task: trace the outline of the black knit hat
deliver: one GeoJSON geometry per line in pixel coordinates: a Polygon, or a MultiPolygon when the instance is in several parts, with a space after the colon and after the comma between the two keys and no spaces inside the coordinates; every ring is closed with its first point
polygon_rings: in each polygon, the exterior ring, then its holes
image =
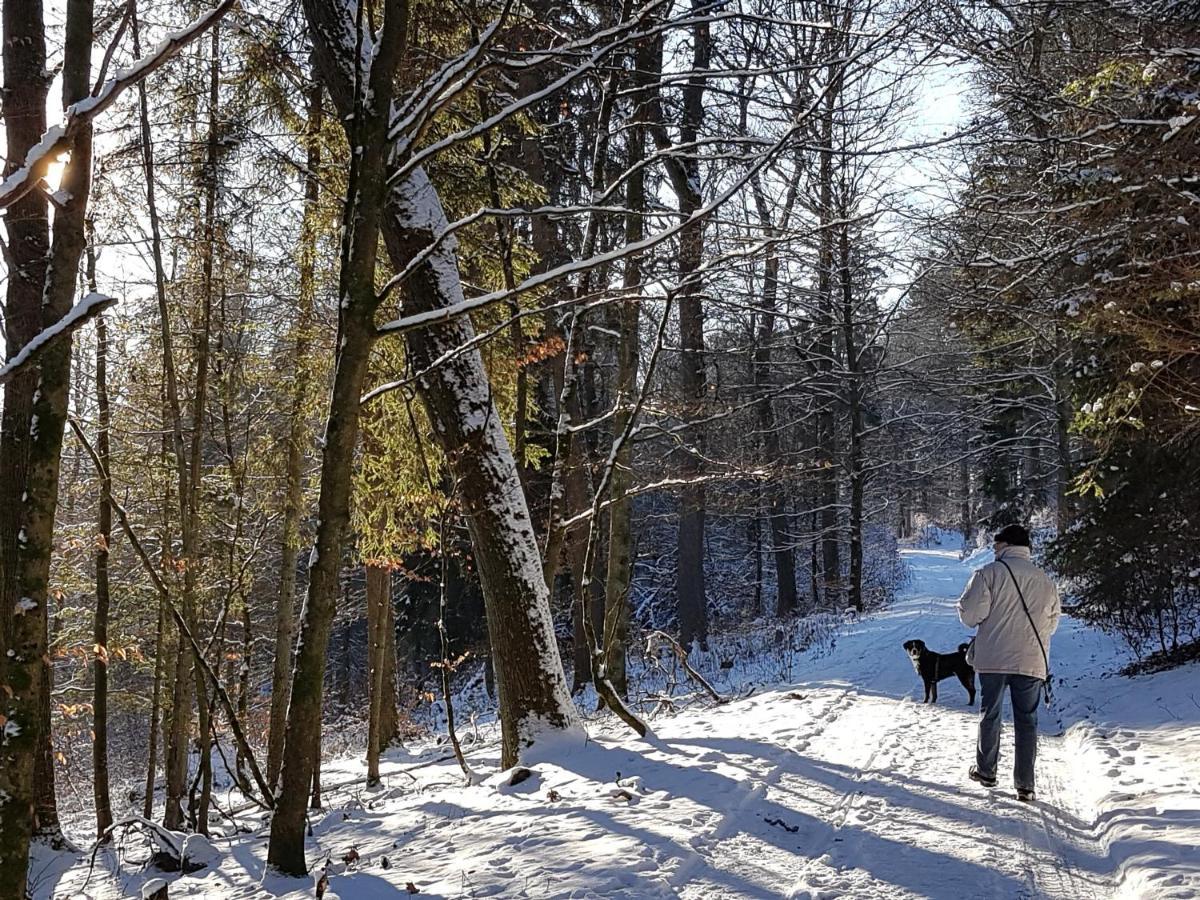
{"type": "Polygon", "coordinates": [[[994,541],[998,542],[1002,542],[1012,546],[1031,547],[1031,541],[1028,531],[1022,526],[1015,524],[1010,524],[994,535],[994,541]]]}

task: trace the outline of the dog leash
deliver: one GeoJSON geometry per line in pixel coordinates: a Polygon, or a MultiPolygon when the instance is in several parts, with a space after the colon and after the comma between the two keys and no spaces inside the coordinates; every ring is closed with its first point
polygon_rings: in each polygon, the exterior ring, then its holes
{"type": "Polygon", "coordinates": [[[1046,673],[1046,677],[1043,684],[1046,706],[1050,705],[1052,698],[1051,676],[1047,653],[1039,632],[1035,624],[1015,575],[1007,563],[1002,559],[997,559],[1005,568],[1013,581],[1023,608],[1030,623],[1042,654],[1046,673]]]}

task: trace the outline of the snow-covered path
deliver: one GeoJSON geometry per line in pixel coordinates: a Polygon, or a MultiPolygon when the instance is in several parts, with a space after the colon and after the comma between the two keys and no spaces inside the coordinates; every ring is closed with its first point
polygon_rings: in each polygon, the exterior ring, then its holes
{"type": "MultiPolygon", "coordinates": [[[[532,765],[534,776],[512,788],[499,776],[466,788],[452,764],[397,752],[389,759],[382,790],[366,791],[358,759],[326,767],[326,783],[349,782],[314,823],[313,865],[332,855],[332,891],[345,900],[397,896],[409,882],[425,897],[818,898],[983,898],[1200,897],[1200,710],[1195,666],[1146,678],[1098,677],[1123,657],[1111,639],[1066,619],[1051,650],[1060,683],[1055,713],[1042,712],[1037,805],[1019,804],[1010,789],[1011,733],[1006,729],[999,788],[989,792],[964,778],[974,747],[976,714],[956,680],[943,681],[937,706],[920,704],[921,686],[900,644],[915,636],[937,650],[951,650],[966,638],[953,604],[980,555],[964,563],[951,548],[905,551],[914,576],[905,597],[885,611],[844,627],[831,653],[801,658],[798,681],[723,705],[656,720],[656,740],[647,743],[616,731],[532,765]],[[349,869],[336,861],[353,845],[362,859],[349,869]]],[[[229,837],[218,866],[178,879],[170,897],[312,897],[312,884],[263,876],[265,829],[254,819],[255,834],[229,837]]],[[[88,896],[132,895],[148,873],[108,878],[92,875],[88,896]]],[[[78,865],[38,895],[74,895],[81,881],[78,865]]],[[[482,770],[496,765],[490,748],[474,757],[482,770]]]]}
{"type": "Polygon", "coordinates": [[[922,705],[920,684],[900,644],[918,636],[931,647],[949,652],[967,638],[953,608],[969,572],[953,550],[909,550],[915,581],[906,598],[887,611],[848,628],[835,649],[795,691],[767,696],[709,716],[713,735],[728,731],[724,715],[736,716],[739,738],[712,741],[728,755],[745,754],[748,770],[759,773],[762,797],[734,813],[737,823],[723,823],[733,837],[710,848],[708,865],[689,880],[683,896],[906,897],[1108,897],[1114,892],[1104,866],[1094,864],[1103,853],[1078,825],[1089,819],[1069,789],[1071,756],[1062,739],[1046,733],[1061,730],[1056,718],[1043,723],[1039,773],[1042,802],[1033,808],[1017,802],[1006,782],[1003,765],[1011,759],[1011,738],[1005,741],[1001,788],[989,792],[965,780],[965,770],[973,759],[976,713],[955,680],[943,681],[938,706],[922,705]],[[746,879],[740,887],[729,880],[734,872],[746,879]]]}
{"type": "Polygon", "coordinates": [[[1011,733],[1006,724],[999,788],[987,791],[964,778],[974,754],[977,714],[954,678],[942,682],[938,706],[920,704],[923,690],[900,644],[916,636],[933,648],[948,652],[968,638],[955,613],[955,602],[973,568],[991,559],[986,553],[962,563],[956,548],[905,551],[914,577],[905,597],[886,611],[847,628],[831,657],[815,661],[808,678],[792,691],[770,694],[710,714],[702,725],[714,749],[743,762],[751,792],[721,820],[724,841],[703,841],[705,860],[676,885],[686,897],[760,896],[897,898],[1026,897],[1200,897],[1200,794],[1200,731],[1194,695],[1196,668],[1147,679],[1097,679],[1121,655],[1110,639],[1066,618],[1051,650],[1060,683],[1055,710],[1041,709],[1037,805],[1018,803],[1011,788],[1011,733]]]}

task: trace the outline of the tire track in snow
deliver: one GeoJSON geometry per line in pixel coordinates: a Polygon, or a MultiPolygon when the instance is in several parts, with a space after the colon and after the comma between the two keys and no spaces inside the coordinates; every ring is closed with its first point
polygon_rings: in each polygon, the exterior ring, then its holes
{"type": "MultiPolygon", "coordinates": [[[[1098,854],[1093,840],[1080,837],[1073,839],[1060,832],[1047,812],[1046,799],[1039,799],[1036,803],[1019,810],[1027,869],[1037,896],[1086,900],[1112,896],[1113,887],[1105,883],[1102,890],[1080,870],[1071,857],[1098,854]]],[[[1061,776],[1070,762],[1063,758],[1061,742],[1042,735],[1039,741],[1039,751],[1048,744],[1059,765],[1045,765],[1047,754],[1039,753],[1042,762],[1039,768],[1040,794],[1049,801],[1050,807],[1067,812],[1066,787],[1061,776]]]]}
{"type": "MultiPolygon", "coordinates": [[[[819,754],[811,752],[848,711],[855,710],[864,700],[857,689],[873,684],[892,662],[884,653],[877,653],[869,657],[874,663],[855,673],[854,684],[839,684],[821,711],[809,721],[809,729],[783,745],[770,758],[770,767],[762,779],[753,779],[754,785],[737,805],[724,816],[713,830],[693,840],[693,848],[705,848],[743,832],[751,835],[761,827],[763,819],[753,811],[786,774],[804,779],[795,772],[795,755],[847,765],[841,753],[842,741],[835,742],[819,754]]],[[[805,846],[802,852],[808,857],[800,871],[805,874],[837,842],[839,830],[853,809],[860,792],[854,785],[838,793],[836,800],[817,811],[795,809],[803,818],[816,820],[821,826],[817,832],[821,837],[815,851],[805,846]]],[[[718,855],[696,849],[696,856],[690,858],[669,877],[668,883],[683,895],[728,897],[727,889],[695,882],[704,869],[717,868],[718,855]]],[[[849,766],[856,770],[853,777],[855,786],[868,775],[882,751],[893,752],[898,746],[906,723],[893,719],[885,720],[882,732],[863,736],[854,745],[870,749],[865,758],[849,766]]],[[[910,626],[902,622],[891,627],[880,636],[872,635],[872,647],[899,647],[910,626]]],[[[776,858],[783,870],[774,874],[786,875],[789,883],[796,884],[796,876],[788,872],[788,862],[795,853],[787,853],[788,859],[776,858]]],[[[796,685],[798,691],[829,690],[829,682],[796,685]]],[[[865,721],[856,717],[855,725],[873,725],[881,720],[872,716],[865,721]]],[[[737,870],[737,858],[735,854],[721,870],[737,870]]],[[[791,891],[784,889],[778,895],[790,896],[791,891]]]]}
{"type": "MultiPolygon", "coordinates": [[[[861,734],[858,746],[871,746],[870,752],[855,765],[838,759],[839,764],[853,768],[852,784],[841,793],[824,818],[828,828],[824,841],[812,849],[806,849],[808,859],[784,895],[789,898],[859,896],[881,897],[877,883],[870,888],[868,893],[846,893],[854,889],[848,882],[855,874],[837,869],[838,877],[829,880],[814,875],[818,865],[832,867],[837,863],[829,854],[841,840],[842,830],[864,795],[862,785],[878,776],[877,763],[893,761],[893,753],[902,746],[904,735],[916,721],[916,706],[911,690],[898,701],[905,714],[903,718],[889,717],[880,732],[861,734]]],[[[848,699],[848,705],[865,702],[855,688],[874,689],[884,671],[894,668],[895,660],[887,654],[893,647],[898,648],[913,629],[910,623],[902,621],[874,637],[872,642],[875,664],[858,674],[856,687],[847,689],[842,696],[848,699]]],[[[810,741],[792,745],[791,749],[800,752],[808,751],[810,741]]],[[[838,754],[836,746],[824,755],[827,759],[838,754]]],[[[863,619],[860,624],[867,625],[871,619],[863,619]]],[[[871,717],[868,722],[878,721],[878,717],[871,717]]],[[[904,657],[904,666],[910,665],[904,657]]]]}
{"type": "MultiPolygon", "coordinates": [[[[712,865],[714,858],[700,849],[733,836],[744,828],[744,823],[750,811],[762,801],[771,787],[777,784],[787,768],[791,747],[783,748],[764,779],[753,781],[753,786],[748,789],[740,802],[726,813],[712,830],[692,838],[692,853],[667,879],[668,886],[677,891],[687,888],[700,872],[712,865]]],[[[797,742],[805,746],[827,730],[853,702],[850,698],[853,689],[846,687],[828,701],[822,709],[808,721],[816,727],[797,742]]]]}
{"type": "MultiPolygon", "coordinates": [[[[837,844],[842,841],[841,834],[850,816],[859,805],[864,795],[862,785],[878,777],[877,763],[889,763],[902,744],[901,736],[915,720],[914,707],[911,697],[905,697],[901,702],[906,714],[903,720],[895,720],[872,744],[872,748],[866,759],[857,765],[851,784],[831,807],[828,819],[829,830],[824,843],[809,851],[809,858],[784,896],[791,898],[817,898],[847,896],[845,892],[853,889],[848,881],[854,877],[853,873],[843,872],[831,854],[837,844]],[[834,869],[839,876],[831,880],[815,874],[818,865],[834,869]]],[[[882,895],[873,890],[870,895],[878,897],[882,895]]]]}

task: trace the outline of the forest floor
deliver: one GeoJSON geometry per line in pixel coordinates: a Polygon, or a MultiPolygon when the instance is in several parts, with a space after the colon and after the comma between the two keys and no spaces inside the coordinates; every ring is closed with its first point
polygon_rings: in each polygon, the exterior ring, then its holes
{"type": "MultiPolygon", "coordinates": [[[[331,856],[329,897],[364,900],[405,895],[409,885],[423,897],[976,898],[1197,897],[1200,886],[1200,665],[1133,679],[1112,675],[1129,657],[1110,637],[1066,617],[1051,650],[1057,684],[1054,710],[1042,709],[1037,803],[1017,803],[1006,770],[1011,761],[1011,732],[1006,725],[1000,787],[989,791],[966,780],[978,718],[957,681],[943,681],[937,706],[920,704],[921,687],[901,644],[912,636],[947,652],[966,639],[953,605],[973,567],[991,559],[986,552],[961,561],[957,546],[905,550],[913,576],[902,598],[886,610],[844,626],[829,654],[800,657],[795,683],[757,690],[745,699],[657,719],[650,743],[594,722],[590,743],[536,763],[531,778],[510,788],[505,772],[468,787],[443,747],[391,753],[381,789],[366,790],[361,759],[326,764],[325,784],[347,783],[327,797],[327,811],[314,814],[310,857],[316,869],[331,856]],[[339,860],[353,846],[361,858],[350,866],[339,860]]],[[[150,877],[168,878],[171,898],[314,897],[313,881],[264,877],[266,831],[260,813],[241,822],[252,832],[217,839],[214,865],[188,876],[159,875],[102,851],[89,878],[87,859],[40,859],[35,866],[38,898],[135,896],[150,877]]],[[[485,743],[470,756],[479,772],[496,772],[496,748],[485,743]]]]}

